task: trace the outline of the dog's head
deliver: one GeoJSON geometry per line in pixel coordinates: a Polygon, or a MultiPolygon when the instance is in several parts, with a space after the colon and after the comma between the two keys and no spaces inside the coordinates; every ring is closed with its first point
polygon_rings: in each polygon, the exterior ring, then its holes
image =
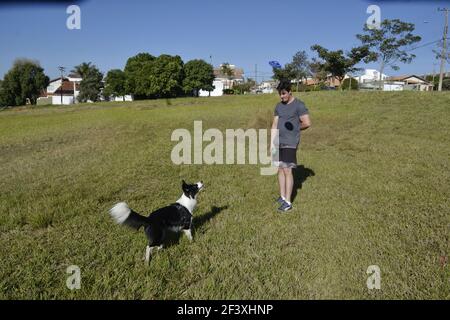
{"type": "Polygon", "coordinates": [[[187,184],[183,179],[182,181],[182,189],[185,196],[192,199],[195,199],[199,191],[203,189],[204,185],[202,181],[192,184],[187,184]]]}

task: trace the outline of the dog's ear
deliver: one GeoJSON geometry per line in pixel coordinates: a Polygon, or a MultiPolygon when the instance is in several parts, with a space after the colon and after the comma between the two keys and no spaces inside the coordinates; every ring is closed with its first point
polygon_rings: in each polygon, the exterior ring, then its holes
{"type": "Polygon", "coordinates": [[[187,185],[184,179],[182,181],[182,187],[184,190],[186,186],[187,188],[187,185]]]}

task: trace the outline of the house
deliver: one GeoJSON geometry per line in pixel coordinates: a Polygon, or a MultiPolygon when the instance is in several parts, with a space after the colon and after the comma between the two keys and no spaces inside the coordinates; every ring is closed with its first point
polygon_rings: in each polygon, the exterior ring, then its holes
{"type": "MultiPolygon", "coordinates": [[[[400,81],[385,81],[383,85],[383,91],[403,91],[404,89],[404,82],[400,81]]],[[[379,85],[374,85],[377,86],[379,85]]]]}
{"type": "Polygon", "coordinates": [[[433,84],[427,81],[421,77],[414,75],[404,75],[400,76],[388,77],[384,83],[389,84],[395,82],[399,82],[403,83],[403,90],[414,91],[432,91],[434,86],[433,85],[433,84]]]}
{"type": "MultiPolygon", "coordinates": [[[[340,86],[341,84],[341,82],[335,77],[334,77],[330,74],[328,74],[326,79],[327,80],[323,81],[326,86],[335,88],[340,86]]],[[[321,84],[322,82],[322,81],[316,78],[312,78],[310,77],[306,79],[306,85],[309,86],[315,86],[321,84]]],[[[348,78],[347,74],[344,78],[348,78]]]]}
{"type": "Polygon", "coordinates": [[[276,82],[274,81],[262,81],[258,87],[258,89],[263,93],[268,93],[270,94],[274,92],[274,88],[276,88],[276,82]]]}
{"type": "Polygon", "coordinates": [[[225,87],[228,89],[232,89],[234,83],[243,83],[244,81],[244,73],[243,69],[239,68],[238,68],[234,65],[229,65],[230,69],[233,71],[233,75],[229,77],[229,76],[222,73],[222,69],[223,65],[222,63],[218,68],[214,68],[214,70],[215,80],[219,80],[223,82],[225,87]]]}
{"type": "Polygon", "coordinates": [[[199,96],[223,96],[223,89],[232,89],[234,84],[240,83],[244,83],[244,72],[242,68],[238,68],[234,65],[228,65],[233,71],[233,75],[229,76],[222,73],[222,64],[218,68],[214,68],[214,74],[215,78],[213,82],[214,90],[210,92],[209,91],[201,90],[199,92],[199,96]]]}
{"type": "Polygon", "coordinates": [[[62,79],[60,78],[51,80],[45,91],[41,93],[41,96],[37,100],[37,104],[47,104],[64,105],[68,105],[76,103],[80,90],[80,83],[82,78],[76,75],[72,74],[62,79]]]}
{"type": "Polygon", "coordinates": [[[224,83],[222,80],[214,80],[213,82],[214,90],[212,91],[199,90],[199,95],[200,97],[217,96],[221,96],[223,95],[224,83]]]}
{"type": "MultiPolygon", "coordinates": [[[[364,83],[368,83],[380,80],[380,72],[374,69],[365,69],[363,74],[360,75],[356,77],[358,79],[358,83],[360,84],[364,83]]],[[[388,77],[387,75],[383,74],[381,76],[381,80],[383,80],[387,79],[388,77]]]]}

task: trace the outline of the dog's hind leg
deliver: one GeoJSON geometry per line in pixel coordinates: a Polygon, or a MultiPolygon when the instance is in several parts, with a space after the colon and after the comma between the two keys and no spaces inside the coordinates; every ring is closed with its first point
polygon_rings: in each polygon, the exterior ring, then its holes
{"type": "Polygon", "coordinates": [[[144,260],[146,265],[149,265],[149,263],[152,257],[153,253],[155,249],[161,249],[162,246],[151,246],[147,245],[144,260]]]}

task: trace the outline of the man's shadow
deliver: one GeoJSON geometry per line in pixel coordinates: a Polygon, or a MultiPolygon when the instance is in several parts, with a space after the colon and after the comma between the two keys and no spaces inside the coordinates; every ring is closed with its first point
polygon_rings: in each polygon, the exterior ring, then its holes
{"type": "MultiPolygon", "coordinates": [[[[229,205],[227,205],[220,207],[212,206],[210,211],[208,212],[198,216],[194,216],[193,221],[192,219],[193,236],[195,237],[196,230],[198,229],[204,224],[213,218],[222,211],[227,209],[229,205]]],[[[182,233],[177,233],[169,231],[166,235],[165,244],[164,242],[164,247],[168,248],[169,247],[178,244],[182,235],[182,233]]]]}
{"type": "Polygon", "coordinates": [[[301,165],[296,168],[292,170],[294,182],[293,187],[291,198],[291,202],[293,202],[297,196],[298,192],[302,187],[303,183],[311,176],[315,176],[315,172],[312,169],[304,167],[305,166],[301,165]]]}

